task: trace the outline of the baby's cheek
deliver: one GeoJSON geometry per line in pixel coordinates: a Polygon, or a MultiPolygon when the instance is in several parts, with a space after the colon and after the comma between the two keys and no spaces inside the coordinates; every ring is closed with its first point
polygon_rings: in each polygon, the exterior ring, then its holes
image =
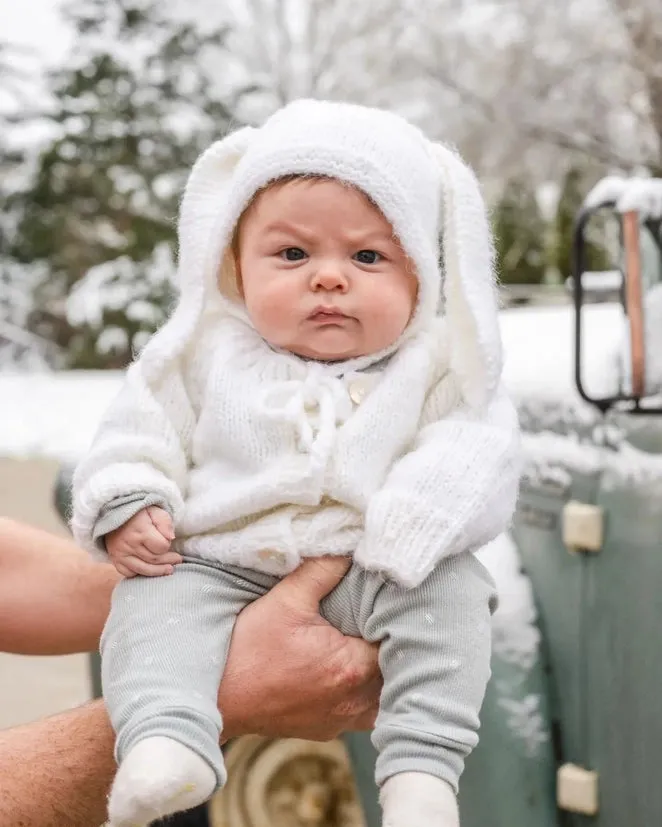
{"type": "Polygon", "coordinates": [[[397,287],[391,286],[391,289],[384,290],[381,295],[381,304],[379,315],[392,327],[400,327],[404,328],[408,322],[413,312],[414,302],[408,290],[398,285],[397,287]]]}
{"type": "Polygon", "coordinates": [[[407,327],[410,319],[413,306],[407,295],[401,292],[384,291],[379,300],[372,303],[369,315],[364,321],[364,325],[372,342],[373,349],[377,350],[387,347],[397,340],[407,327]]]}
{"type": "Polygon", "coordinates": [[[417,303],[418,287],[415,281],[412,285],[411,281],[407,280],[398,283],[392,299],[392,305],[403,328],[407,325],[414,312],[417,303]]]}
{"type": "Polygon", "coordinates": [[[296,310],[296,299],[279,287],[268,287],[255,296],[252,302],[247,302],[247,309],[254,325],[260,334],[268,339],[289,326],[291,320],[296,310]]]}

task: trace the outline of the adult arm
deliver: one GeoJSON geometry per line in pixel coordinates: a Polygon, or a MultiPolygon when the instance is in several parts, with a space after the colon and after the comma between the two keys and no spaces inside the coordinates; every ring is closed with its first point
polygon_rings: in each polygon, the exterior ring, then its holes
{"type": "Polygon", "coordinates": [[[115,772],[113,753],[114,735],[101,700],[35,723],[16,727],[0,732],[0,824],[24,827],[98,827],[106,820],[106,797],[115,772]]]}
{"type": "Polygon", "coordinates": [[[110,608],[111,593],[120,576],[111,565],[96,562],[70,540],[5,518],[0,518],[0,651],[24,654],[53,655],[95,651],[110,608]]]}
{"type": "MultiPolygon", "coordinates": [[[[269,593],[245,609],[237,621],[219,697],[225,723],[224,738],[255,732],[273,737],[288,736],[326,740],[345,730],[370,728],[374,720],[381,683],[375,649],[363,641],[345,637],[318,616],[319,600],[335,586],[346,570],[346,561],[336,559],[308,561],[269,593]]],[[[0,732],[0,823],[33,827],[93,827],[104,821],[107,792],[114,776],[113,736],[102,701],[98,701],[38,722],[0,732]]],[[[7,520],[0,520],[0,607],[12,607],[0,617],[0,644],[12,651],[54,654],[96,648],[117,574],[108,566],[90,563],[86,555],[70,542],[7,520]],[[48,613],[38,607],[41,597],[46,601],[48,613]],[[10,621],[8,631],[2,628],[7,617],[10,621]]]]}

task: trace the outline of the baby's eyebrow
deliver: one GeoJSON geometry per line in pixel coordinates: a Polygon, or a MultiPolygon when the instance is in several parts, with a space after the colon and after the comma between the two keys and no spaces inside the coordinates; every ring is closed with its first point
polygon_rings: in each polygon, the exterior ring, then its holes
{"type": "Polygon", "coordinates": [[[266,225],[263,230],[264,233],[269,233],[296,234],[304,237],[311,234],[307,233],[305,229],[297,225],[282,220],[278,220],[266,225]]]}
{"type": "MultiPolygon", "coordinates": [[[[348,244],[356,246],[367,247],[373,244],[386,245],[397,245],[398,243],[391,230],[379,229],[372,227],[367,229],[356,228],[344,233],[344,238],[348,244]]],[[[266,224],[262,231],[262,235],[279,235],[294,236],[309,243],[318,240],[318,233],[298,224],[281,219],[275,219],[274,221],[266,224]]]]}
{"type": "Polygon", "coordinates": [[[355,232],[347,234],[348,240],[367,244],[373,243],[396,242],[392,232],[384,230],[374,230],[364,231],[358,230],[355,232]]]}

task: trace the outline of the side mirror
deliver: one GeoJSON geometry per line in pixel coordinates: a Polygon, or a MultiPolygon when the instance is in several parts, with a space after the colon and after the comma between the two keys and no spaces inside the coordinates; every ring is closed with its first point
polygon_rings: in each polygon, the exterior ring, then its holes
{"type": "Polygon", "coordinates": [[[646,214],[635,208],[618,209],[627,202],[623,195],[629,182],[623,182],[623,192],[602,200],[589,198],[580,212],[575,225],[572,282],[575,311],[575,382],[580,396],[604,412],[614,407],[636,413],[662,413],[662,216],[646,214]],[[589,330],[585,314],[589,312],[591,273],[587,273],[587,233],[591,220],[601,211],[609,215],[612,225],[617,227],[615,246],[618,268],[609,275],[620,274],[619,302],[600,309],[605,322],[598,332],[589,330]],[[586,364],[588,350],[598,351],[602,361],[601,369],[610,380],[598,382],[598,391],[592,387],[586,364]],[[601,341],[588,341],[591,336],[601,341]]]}

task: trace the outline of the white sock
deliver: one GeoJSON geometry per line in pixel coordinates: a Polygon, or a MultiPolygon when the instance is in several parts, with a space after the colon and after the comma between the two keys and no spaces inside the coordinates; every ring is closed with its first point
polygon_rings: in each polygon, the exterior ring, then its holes
{"type": "Polygon", "coordinates": [[[383,827],[459,827],[459,815],[455,793],[447,782],[429,774],[418,772],[403,772],[390,777],[381,787],[380,800],[383,811],[383,827]]]}
{"type": "Polygon", "coordinates": [[[109,827],[143,827],[164,816],[192,808],[206,801],[211,795],[216,785],[216,775],[208,763],[187,747],[169,737],[155,736],[139,741],[129,752],[119,768],[110,793],[108,809],[109,827]]]}

